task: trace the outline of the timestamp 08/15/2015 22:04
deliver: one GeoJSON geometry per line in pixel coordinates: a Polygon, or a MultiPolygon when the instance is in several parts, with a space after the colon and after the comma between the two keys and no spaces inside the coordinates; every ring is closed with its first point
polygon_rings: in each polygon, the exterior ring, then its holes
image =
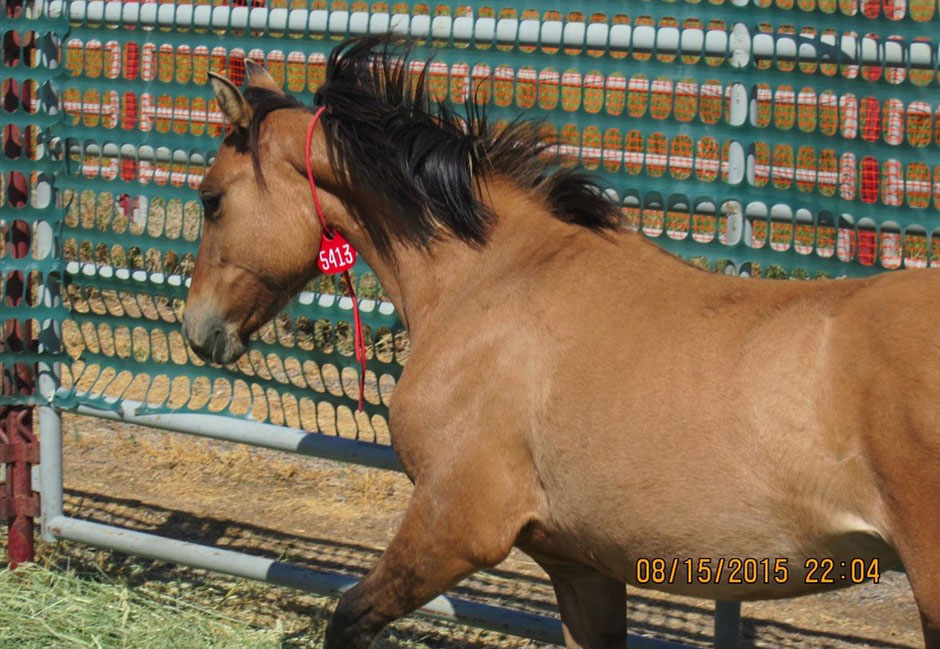
{"type": "Polygon", "coordinates": [[[859,584],[867,582],[878,583],[880,576],[880,567],[878,558],[840,560],[829,558],[807,558],[795,572],[788,558],[732,558],[639,558],[636,562],[636,580],[639,585],[704,584],[784,584],[797,575],[807,584],[859,584]]]}

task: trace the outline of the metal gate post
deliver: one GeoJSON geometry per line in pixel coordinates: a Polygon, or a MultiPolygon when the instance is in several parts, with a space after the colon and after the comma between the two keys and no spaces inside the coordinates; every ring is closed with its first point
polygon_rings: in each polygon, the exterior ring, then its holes
{"type": "Polygon", "coordinates": [[[40,450],[40,483],[42,508],[42,539],[47,542],[54,542],[58,539],[50,530],[49,522],[62,515],[63,511],[62,437],[61,428],[61,412],[49,406],[42,406],[38,408],[41,445],[40,450]]]}
{"type": "Polygon", "coordinates": [[[716,601],[714,616],[714,649],[738,649],[740,636],[740,602],[716,601]]]}

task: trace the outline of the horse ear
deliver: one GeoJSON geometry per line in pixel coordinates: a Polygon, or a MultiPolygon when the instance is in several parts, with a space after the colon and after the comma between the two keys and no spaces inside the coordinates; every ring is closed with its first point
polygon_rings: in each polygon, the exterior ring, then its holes
{"type": "Polygon", "coordinates": [[[278,86],[274,80],[264,67],[258,63],[250,59],[245,59],[245,71],[249,87],[254,87],[261,88],[283,94],[282,90],[278,86]]]}
{"type": "Polygon", "coordinates": [[[249,128],[252,112],[250,106],[236,86],[227,78],[213,72],[209,72],[209,82],[215,94],[220,110],[236,129],[245,130],[249,128]]]}

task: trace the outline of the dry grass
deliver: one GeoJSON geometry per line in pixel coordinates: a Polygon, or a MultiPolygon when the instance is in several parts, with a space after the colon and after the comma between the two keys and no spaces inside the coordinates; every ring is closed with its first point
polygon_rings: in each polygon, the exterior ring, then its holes
{"type": "Polygon", "coordinates": [[[14,572],[7,570],[0,571],[0,646],[28,649],[47,649],[55,647],[136,647],[152,649],[240,649],[277,647],[282,633],[281,628],[263,629],[221,612],[210,602],[196,602],[184,597],[173,597],[164,590],[142,585],[134,587],[125,580],[113,577],[99,571],[83,572],[76,568],[60,570],[32,563],[14,572]]]}
{"type": "MultiPolygon", "coordinates": [[[[0,571],[0,646],[30,649],[274,649],[311,649],[321,647],[332,600],[265,584],[122,555],[66,542],[39,546],[37,563],[0,571]]],[[[397,623],[377,639],[374,649],[440,649],[447,646],[471,649],[522,649],[536,644],[498,634],[413,618],[397,623]]]]}

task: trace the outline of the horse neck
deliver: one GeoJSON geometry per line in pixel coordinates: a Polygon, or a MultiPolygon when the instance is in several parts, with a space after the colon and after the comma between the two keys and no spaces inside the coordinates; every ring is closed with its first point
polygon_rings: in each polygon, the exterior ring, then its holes
{"type": "Polygon", "coordinates": [[[442,306],[491,278],[516,274],[541,256],[551,255],[575,233],[584,229],[556,220],[540,200],[506,182],[497,179],[483,184],[482,198],[495,215],[486,244],[472,246],[449,235],[442,235],[426,248],[398,241],[393,242],[390,256],[383,257],[360,229],[352,230],[350,240],[373,271],[394,304],[413,341],[418,339],[425,324],[431,321],[442,306]]]}
{"type": "MultiPolygon", "coordinates": [[[[541,199],[501,178],[483,178],[480,187],[480,198],[494,214],[495,218],[486,244],[474,247],[445,234],[425,248],[393,239],[389,255],[382,255],[365,232],[350,215],[350,207],[357,207],[360,214],[376,214],[382,203],[370,195],[367,187],[350,194],[347,185],[339,180],[327,160],[325,138],[322,129],[315,129],[313,141],[313,171],[319,187],[332,193],[335,200],[327,201],[327,217],[331,227],[337,227],[373,271],[398,312],[413,341],[418,337],[423,326],[444,302],[482,280],[503,273],[512,272],[515,264],[525,264],[543,254],[550,254],[581,228],[561,222],[552,216],[541,199]]],[[[279,120],[278,132],[303,136],[311,116],[300,111],[285,111],[268,117],[279,120]]],[[[304,174],[303,137],[284,138],[286,153],[300,174],[304,174]]]]}

